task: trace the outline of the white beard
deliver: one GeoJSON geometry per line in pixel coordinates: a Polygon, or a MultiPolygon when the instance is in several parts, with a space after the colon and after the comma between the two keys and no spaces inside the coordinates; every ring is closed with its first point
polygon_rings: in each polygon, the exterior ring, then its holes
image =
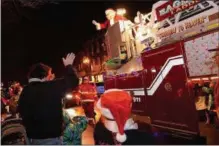
{"type": "Polygon", "coordinates": [[[110,26],[111,26],[115,23],[113,18],[112,20],[111,18],[110,22],[110,26]]]}
{"type": "MultiPolygon", "coordinates": [[[[105,120],[104,124],[107,129],[112,132],[118,132],[119,131],[118,128],[116,121],[105,120]]],[[[132,118],[131,118],[127,120],[124,126],[124,130],[137,129],[138,129],[138,127],[137,123],[134,122],[132,118]]]]}

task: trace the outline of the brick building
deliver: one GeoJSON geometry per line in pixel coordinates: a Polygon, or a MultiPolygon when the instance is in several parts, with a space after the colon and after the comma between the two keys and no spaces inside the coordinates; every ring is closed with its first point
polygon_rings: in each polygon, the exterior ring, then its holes
{"type": "Polygon", "coordinates": [[[78,72],[81,77],[86,76],[91,76],[92,81],[99,82],[98,80],[101,80],[100,74],[104,71],[103,63],[107,60],[107,47],[105,41],[105,36],[104,38],[105,32],[101,31],[95,35],[89,40],[86,41],[83,45],[82,49],[77,55],[76,61],[77,67],[78,72]]]}

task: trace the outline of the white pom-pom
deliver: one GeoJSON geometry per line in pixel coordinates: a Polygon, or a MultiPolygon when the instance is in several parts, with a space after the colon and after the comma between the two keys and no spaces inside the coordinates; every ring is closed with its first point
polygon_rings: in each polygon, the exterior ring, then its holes
{"type": "Polygon", "coordinates": [[[122,143],[126,141],[127,137],[126,134],[120,135],[122,134],[118,133],[116,135],[116,139],[117,141],[122,143]]]}

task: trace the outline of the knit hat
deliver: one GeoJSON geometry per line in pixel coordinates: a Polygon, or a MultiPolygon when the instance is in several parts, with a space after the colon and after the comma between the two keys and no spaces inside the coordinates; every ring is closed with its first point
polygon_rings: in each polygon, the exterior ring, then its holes
{"type": "Polygon", "coordinates": [[[117,89],[111,89],[106,91],[104,91],[106,92],[102,95],[97,104],[97,106],[100,110],[103,116],[111,120],[115,120],[116,123],[118,127],[118,132],[116,135],[116,139],[117,141],[122,143],[126,141],[127,138],[125,133],[124,132],[124,128],[126,121],[130,118],[131,112],[132,101],[132,97],[125,91],[117,89]]]}

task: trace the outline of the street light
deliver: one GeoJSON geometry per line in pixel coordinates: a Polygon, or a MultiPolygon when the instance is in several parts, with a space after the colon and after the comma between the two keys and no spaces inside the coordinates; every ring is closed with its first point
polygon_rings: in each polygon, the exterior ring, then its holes
{"type": "Polygon", "coordinates": [[[84,57],[83,60],[83,65],[84,63],[87,67],[87,74],[91,74],[92,70],[90,62],[90,59],[88,57],[84,57]]]}
{"type": "Polygon", "coordinates": [[[126,9],[124,8],[120,8],[118,9],[117,10],[117,14],[122,16],[126,13],[126,9]]]}
{"type": "Polygon", "coordinates": [[[90,63],[90,59],[88,57],[84,57],[83,62],[85,64],[89,64],[90,63]]]}
{"type": "Polygon", "coordinates": [[[72,94],[66,94],[66,99],[70,100],[71,99],[73,98],[72,94]]]}

